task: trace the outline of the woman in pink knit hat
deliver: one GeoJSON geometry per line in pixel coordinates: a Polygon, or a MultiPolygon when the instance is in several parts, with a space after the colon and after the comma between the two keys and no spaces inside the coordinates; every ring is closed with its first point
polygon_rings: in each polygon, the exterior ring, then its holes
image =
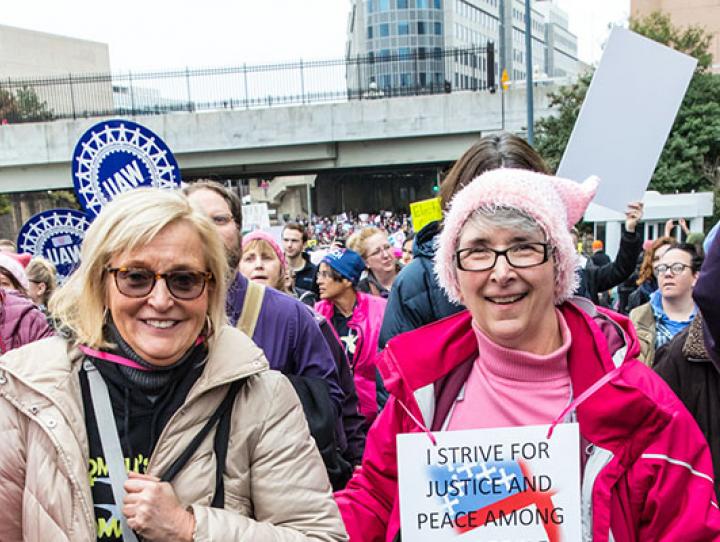
{"type": "Polygon", "coordinates": [[[248,279],[287,293],[291,291],[286,287],[287,267],[285,256],[277,241],[268,233],[257,230],[243,236],[242,245],[242,254],[239,266],[240,272],[248,279]]]}
{"type": "MultiPolygon", "coordinates": [[[[669,388],[636,358],[640,347],[629,319],[595,306],[588,299],[571,297],[577,285],[576,256],[569,229],[579,221],[597,189],[596,177],[580,183],[523,170],[501,168],[483,174],[454,196],[439,240],[435,268],[440,284],[451,300],[462,303],[468,310],[392,339],[377,365],[392,397],[369,432],[362,466],[344,491],[335,494],[351,541],[386,542],[401,539],[396,438],[399,433],[426,432],[434,443],[434,432],[538,425],[547,426],[548,436],[558,424],[577,423],[581,439],[575,452],[581,457],[581,497],[582,540],[600,542],[720,540],[720,516],[714,494],[712,465],[707,444],[692,418],[669,388]]],[[[448,501],[448,529],[462,529],[457,503],[448,501]]],[[[455,472],[478,465],[453,465],[455,472]]],[[[495,479],[501,484],[499,468],[495,479]]]]}

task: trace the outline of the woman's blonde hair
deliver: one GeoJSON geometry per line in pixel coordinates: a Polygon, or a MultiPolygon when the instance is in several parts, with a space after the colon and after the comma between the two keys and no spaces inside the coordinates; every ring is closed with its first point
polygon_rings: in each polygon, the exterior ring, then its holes
{"type": "Polygon", "coordinates": [[[353,234],[347,239],[346,246],[359,254],[366,261],[368,256],[366,245],[366,240],[371,237],[377,234],[387,235],[380,229],[373,226],[368,226],[353,234]]]}
{"type": "Polygon", "coordinates": [[[86,232],[81,251],[81,264],[50,300],[49,310],[63,328],[72,334],[76,342],[95,348],[107,348],[111,346],[103,336],[103,328],[106,319],[105,290],[109,275],[106,269],[114,255],[139,248],[149,243],[169,225],[179,223],[189,224],[200,235],[207,269],[214,275],[208,285],[208,314],[211,330],[216,330],[226,322],[225,307],[226,287],[229,271],[223,244],[215,227],[203,213],[191,206],[187,198],[178,191],[151,189],[138,189],[119,196],[104,208],[86,232]]]}
{"type": "Polygon", "coordinates": [[[278,257],[273,248],[268,242],[262,239],[253,239],[243,246],[243,256],[247,253],[257,250],[262,257],[269,257],[276,260],[280,263],[280,272],[276,284],[270,284],[269,286],[281,291],[286,292],[285,281],[286,268],[278,257]]]}
{"type": "Polygon", "coordinates": [[[50,261],[40,256],[35,256],[30,261],[25,271],[29,281],[31,282],[44,284],[46,288],[42,296],[42,304],[47,305],[50,298],[57,286],[56,269],[55,265],[50,261]]]}

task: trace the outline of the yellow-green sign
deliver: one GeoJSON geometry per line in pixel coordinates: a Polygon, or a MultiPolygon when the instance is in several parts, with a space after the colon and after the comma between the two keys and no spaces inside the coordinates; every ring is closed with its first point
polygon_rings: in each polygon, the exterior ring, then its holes
{"type": "Polygon", "coordinates": [[[441,207],[440,198],[434,198],[415,202],[410,204],[411,217],[414,231],[416,232],[420,231],[423,227],[431,222],[441,220],[443,216],[441,207]]]}

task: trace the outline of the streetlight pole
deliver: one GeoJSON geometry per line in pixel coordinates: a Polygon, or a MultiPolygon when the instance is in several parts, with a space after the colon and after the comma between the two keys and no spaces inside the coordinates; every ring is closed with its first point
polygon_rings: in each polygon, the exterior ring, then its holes
{"type": "Polygon", "coordinates": [[[534,136],[533,121],[534,117],[533,86],[532,47],[532,25],[531,0],[525,0],[525,35],[526,57],[526,84],[527,106],[527,139],[529,144],[532,145],[534,141],[534,136]]]}

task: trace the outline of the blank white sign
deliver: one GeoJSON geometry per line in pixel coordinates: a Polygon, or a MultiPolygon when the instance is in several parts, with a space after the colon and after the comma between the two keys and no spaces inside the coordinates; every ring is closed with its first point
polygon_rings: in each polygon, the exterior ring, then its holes
{"type": "Polygon", "coordinates": [[[622,212],[628,202],[641,200],[651,178],[697,63],[695,59],[623,28],[616,27],[612,31],[599,65],[592,80],[557,173],[561,177],[578,180],[596,175],[602,179],[594,203],[622,212]]]}

